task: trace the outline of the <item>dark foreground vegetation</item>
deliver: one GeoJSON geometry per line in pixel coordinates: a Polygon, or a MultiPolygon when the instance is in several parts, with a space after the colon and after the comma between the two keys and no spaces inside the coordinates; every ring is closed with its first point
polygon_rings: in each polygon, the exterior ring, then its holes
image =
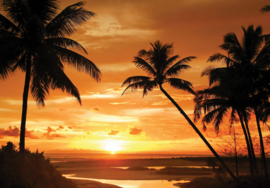
{"type": "MultiPolygon", "coordinates": [[[[263,171],[261,164],[258,166],[260,170],[253,177],[249,175],[248,167],[249,161],[248,156],[244,156],[239,158],[239,174],[237,177],[238,183],[229,178],[225,170],[221,167],[216,159],[212,157],[189,158],[186,158],[186,160],[194,161],[205,161],[207,166],[212,167],[212,171],[216,177],[200,177],[196,178],[189,183],[184,183],[174,184],[182,188],[239,188],[270,188],[270,179],[262,176],[263,171]]],[[[223,161],[232,169],[236,168],[235,167],[234,157],[222,157],[223,161]]],[[[270,164],[269,158],[267,158],[267,164],[270,164]]],[[[269,165],[268,168],[269,170],[269,165]]]]}
{"type": "Polygon", "coordinates": [[[0,187],[3,188],[76,188],[76,186],[69,180],[62,176],[50,162],[50,159],[44,157],[43,152],[39,153],[38,150],[35,154],[27,150],[23,156],[17,149],[16,151],[16,147],[12,142],[8,142],[6,146],[2,146],[0,150],[0,187]]]}
{"type": "Polygon", "coordinates": [[[222,182],[215,178],[206,178],[208,177],[197,178],[192,181],[189,183],[182,184],[178,184],[175,186],[179,186],[178,185],[182,188],[269,188],[270,186],[270,179],[265,179],[262,177],[251,178],[250,176],[239,177],[239,181],[238,185],[235,181],[229,180],[225,180],[222,182]]]}

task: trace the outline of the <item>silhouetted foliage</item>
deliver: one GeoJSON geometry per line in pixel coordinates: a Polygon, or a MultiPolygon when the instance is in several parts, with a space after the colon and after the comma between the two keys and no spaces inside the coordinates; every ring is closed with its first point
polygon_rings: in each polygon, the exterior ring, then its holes
{"type": "Polygon", "coordinates": [[[167,83],[174,88],[183,90],[188,92],[192,94],[196,94],[193,90],[192,84],[188,81],[176,77],[180,75],[184,70],[191,68],[188,64],[192,59],[197,57],[193,56],[186,57],[176,62],[175,62],[179,57],[178,55],[172,56],[173,44],[162,44],[159,40],[154,43],[150,43],[152,47],[149,51],[143,49],[138,52],[138,56],[135,56],[133,63],[138,67],[144,70],[149,76],[133,76],[128,78],[123,82],[122,86],[128,85],[124,91],[123,90],[123,95],[129,88],[131,91],[135,91],[138,89],[143,89],[143,96],[144,96],[155,88],[159,88],[163,93],[173,104],[184,117],[200,137],[222,165],[235,181],[237,181],[235,176],[213,148],[193,122],[191,120],[185,112],[176,102],[166,91],[163,87],[163,83],[167,83]]]}
{"type": "Polygon", "coordinates": [[[189,183],[182,184],[181,187],[182,188],[269,188],[270,186],[270,181],[269,179],[265,179],[261,177],[252,178],[249,176],[239,177],[239,182],[237,183],[233,181],[226,179],[225,178],[223,182],[218,181],[216,178],[210,178],[204,177],[200,178],[196,178],[189,183]]]}
{"type": "Polygon", "coordinates": [[[32,153],[26,149],[24,155],[17,150],[16,151],[16,147],[12,142],[8,142],[6,146],[2,146],[0,150],[0,187],[3,188],[74,188],[76,187],[74,183],[62,176],[50,162],[50,159],[44,157],[43,152],[39,153],[40,152],[32,153]]]}
{"type": "Polygon", "coordinates": [[[0,78],[5,79],[12,72],[18,69],[26,73],[23,97],[23,103],[21,124],[20,145],[21,152],[23,152],[25,147],[25,132],[27,108],[28,94],[30,90],[38,105],[45,106],[45,101],[49,94],[49,89],[59,89],[72,95],[81,103],[80,95],[78,90],[64,72],[64,66],[62,62],[64,62],[80,71],[83,71],[99,82],[101,73],[94,63],[85,57],[71,49],[79,50],[86,53],[86,50],[77,42],[67,37],[74,33],[79,26],[94,16],[94,13],[83,8],[84,4],[83,2],[76,3],[67,7],[58,14],[56,13],[59,9],[57,0],[44,0],[40,1],[34,0],[0,0],[1,9],[7,14],[5,16],[0,13],[0,78]]]}
{"type": "Polygon", "coordinates": [[[209,76],[209,88],[201,91],[198,91],[195,100],[196,104],[195,109],[195,118],[196,120],[200,118],[202,109],[206,114],[202,119],[203,123],[209,123],[213,122],[218,133],[219,126],[227,115],[230,114],[230,124],[240,121],[245,137],[250,160],[250,169],[251,175],[254,175],[254,170],[257,171],[257,167],[253,144],[249,128],[250,113],[255,114],[260,141],[262,161],[264,168],[264,173],[266,177],[268,176],[264,150],[263,136],[261,131],[260,122],[268,118],[267,110],[263,110],[269,103],[270,90],[269,89],[269,76],[270,58],[269,54],[270,50],[270,43],[266,36],[262,35],[262,28],[259,26],[255,28],[252,25],[247,28],[242,27],[244,34],[243,40],[239,41],[235,33],[229,33],[224,36],[224,41],[220,48],[226,51],[226,55],[217,53],[209,57],[208,61],[213,62],[221,62],[224,66],[218,68],[208,67],[202,74],[202,76],[206,75],[209,76]],[[263,117],[260,113],[264,113],[263,117]]]}

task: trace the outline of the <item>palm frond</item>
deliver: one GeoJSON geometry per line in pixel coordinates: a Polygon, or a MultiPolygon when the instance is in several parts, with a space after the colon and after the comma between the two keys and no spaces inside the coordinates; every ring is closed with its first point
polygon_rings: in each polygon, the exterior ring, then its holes
{"type": "Polygon", "coordinates": [[[20,59],[16,60],[16,64],[12,67],[12,72],[13,72],[19,67],[23,72],[26,71],[27,59],[27,53],[24,53],[21,57],[20,59]]]}
{"type": "Polygon", "coordinates": [[[230,120],[230,124],[236,123],[240,121],[239,120],[237,117],[237,111],[233,109],[231,111],[230,120]]]}
{"type": "Polygon", "coordinates": [[[242,42],[242,48],[245,54],[248,61],[250,62],[254,59],[255,59],[261,48],[261,45],[263,41],[262,33],[262,29],[259,25],[254,31],[253,25],[250,25],[246,30],[243,26],[242,28],[244,32],[244,36],[242,42]]]}
{"type": "MultiPolygon", "coordinates": [[[[50,73],[49,75],[51,82],[51,87],[53,90],[56,89],[60,89],[64,92],[66,92],[75,97],[81,105],[81,100],[79,92],[75,85],[74,85],[64,72],[59,67],[55,67],[53,70],[53,72],[49,72],[50,73]]],[[[49,70],[51,71],[53,69],[49,70]]]]}
{"type": "Polygon", "coordinates": [[[165,74],[167,76],[177,76],[184,70],[191,68],[189,65],[186,64],[191,61],[191,60],[197,58],[194,56],[188,56],[190,57],[186,57],[182,59],[176,63],[167,70],[165,74]]]}
{"type": "Polygon", "coordinates": [[[58,8],[58,0],[44,0],[40,1],[34,0],[27,0],[29,9],[29,13],[30,12],[38,16],[42,21],[42,22],[46,24],[47,23],[51,20],[52,20],[55,15],[56,15],[58,8]]]}
{"type": "Polygon", "coordinates": [[[8,18],[10,18],[11,19],[13,23],[14,23],[18,26],[25,22],[25,7],[23,7],[22,1],[18,0],[2,0],[1,2],[1,6],[3,9],[5,13],[6,11],[8,18]]]}
{"type": "Polygon", "coordinates": [[[166,70],[168,70],[169,67],[173,64],[175,60],[179,58],[179,56],[177,55],[170,57],[164,64],[162,72],[162,74],[165,74],[166,70]]]}
{"type": "Polygon", "coordinates": [[[209,62],[215,62],[213,61],[221,62],[227,65],[227,67],[231,65],[232,63],[236,63],[235,61],[224,55],[220,53],[215,53],[214,55],[210,56],[208,60],[206,61],[209,62]]]}
{"type": "Polygon", "coordinates": [[[228,33],[228,34],[224,36],[224,43],[219,47],[228,52],[228,56],[232,59],[237,62],[243,60],[245,57],[245,55],[241,45],[237,38],[237,36],[233,33],[228,33]]]}
{"type": "Polygon", "coordinates": [[[41,66],[33,66],[31,73],[32,81],[31,88],[30,86],[31,92],[33,97],[37,103],[37,105],[45,106],[44,100],[45,101],[47,96],[49,92],[49,84],[50,84],[47,71],[44,70],[45,67],[40,64],[39,65],[41,66]]]}
{"type": "Polygon", "coordinates": [[[93,62],[81,55],[68,49],[63,48],[56,46],[52,46],[52,47],[54,51],[61,60],[61,61],[66,62],[70,65],[76,68],[77,68],[78,71],[82,71],[88,74],[97,81],[100,81],[101,77],[101,73],[100,71],[93,62]]]}
{"type": "Polygon", "coordinates": [[[264,12],[262,13],[270,11],[270,6],[268,5],[264,6],[261,10],[261,12],[264,12]]]}
{"type": "MultiPolygon", "coordinates": [[[[254,61],[255,64],[253,65],[256,66],[258,70],[259,69],[263,70],[264,69],[268,69],[270,67],[269,62],[270,58],[269,54],[270,48],[270,43],[269,39],[265,39],[265,44],[259,52],[255,60],[254,61]]],[[[270,36],[269,34],[268,38],[270,36]]]]}
{"type": "Polygon", "coordinates": [[[142,68],[143,70],[147,72],[147,74],[152,75],[150,76],[155,76],[156,74],[156,73],[152,66],[145,61],[145,60],[140,57],[134,57],[134,59],[133,63],[135,63],[136,67],[142,68]]]}
{"type": "Polygon", "coordinates": [[[144,89],[146,85],[150,82],[148,81],[138,81],[140,82],[133,83],[127,86],[126,89],[122,92],[122,96],[128,89],[132,90],[130,91],[133,92],[137,90],[138,89],[144,89]]]}
{"type": "Polygon", "coordinates": [[[212,122],[213,121],[216,133],[218,134],[219,130],[219,127],[220,125],[223,121],[224,116],[225,116],[228,109],[224,107],[220,107],[218,108],[217,108],[211,111],[207,114],[206,114],[202,120],[203,124],[207,123],[208,124],[212,122]]]}
{"type": "Polygon", "coordinates": [[[227,108],[223,106],[219,111],[219,112],[214,120],[214,124],[215,130],[217,134],[219,133],[219,129],[220,125],[223,121],[225,115],[226,117],[228,109],[229,108],[227,108]]]}
{"type": "Polygon", "coordinates": [[[12,40],[7,43],[6,44],[7,40],[5,38],[4,40],[0,40],[0,78],[2,79],[6,79],[10,73],[14,71],[13,68],[16,63],[21,59],[24,53],[23,47],[17,45],[21,45],[20,40],[18,41],[12,40]]]}
{"type": "Polygon", "coordinates": [[[2,29],[6,31],[9,31],[13,33],[18,33],[20,30],[16,25],[4,16],[1,14],[0,15],[0,29],[2,29]]]}
{"type": "Polygon", "coordinates": [[[77,98],[77,99],[81,105],[81,102],[80,95],[78,90],[73,84],[63,71],[63,66],[60,60],[55,53],[49,50],[48,51],[49,46],[43,45],[39,52],[39,55],[35,57],[33,67],[33,79],[31,89],[32,94],[38,104],[44,106],[44,102],[46,98],[46,97],[49,93],[49,88],[56,89],[60,89],[64,92],[66,92],[77,98]]]}
{"type": "Polygon", "coordinates": [[[57,37],[59,38],[48,38],[44,40],[47,44],[52,45],[53,45],[64,48],[69,49],[70,49],[74,48],[78,50],[82,50],[87,54],[86,50],[77,42],[71,39],[65,38],[61,38],[57,37]]]}
{"type": "Polygon", "coordinates": [[[154,42],[156,43],[150,43],[152,47],[152,49],[148,51],[149,55],[150,55],[149,62],[154,68],[158,74],[163,74],[165,69],[164,70],[164,65],[165,67],[167,66],[166,64],[169,57],[172,54],[173,50],[173,44],[163,44],[159,41],[154,42]]]}
{"type": "Polygon", "coordinates": [[[205,115],[202,119],[202,123],[204,124],[207,123],[205,124],[210,124],[216,117],[220,110],[220,108],[216,108],[218,109],[214,109],[205,115]]]}
{"type": "Polygon", "coordinates": [[[46,28],[48,37],[62,37],[71,35],[76,30],[78,26],[90,19],[91,17],[95,15],[95,13],[88,11],[83,8],[84,4],[83,2],[78,2],[78,3],[71,5],[67,7],[53,19],[52,19],[50,23],[47,24],[46,28]]]}
{"type": "Polygon", "coordinates": [[[148,81],[148,83],[144,86],[143,93],[143,97],[148,94],[148,91],[152,91],[154,87],[155,89],[157,86],[157,85],[156,81],[148,81]]]}
{"type": "Polygon", "coordinates": [[[142,81],[150,81],[151,78],[146,76],[134,76],[132,77],[127,78],[124,82],[123,81],[122,87],[126,85],[131,85],[129,84],[134,83],[142,81]]]}
{"type": "Polygon", "coordinates": [[[185,80],[177,78],[167,78],[168,83],[173,87],[177,89],[180,89],[188,92],[195,95],[196,94],[194,90],[192,89],[193,87],[191,83],[185,80]]]}

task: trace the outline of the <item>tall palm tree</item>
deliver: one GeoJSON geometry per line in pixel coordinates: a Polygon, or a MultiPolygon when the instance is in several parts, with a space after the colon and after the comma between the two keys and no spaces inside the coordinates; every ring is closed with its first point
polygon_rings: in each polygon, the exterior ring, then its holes
{"type": "MultiPolygon", "coordinates": [[[[239,41],[234,33],[227,34],[224,38],[224,43],[220,47],[228,53],[225,55],[218,53],[211,56],[208,61],[212,62],[217,61],[222,61],[227,66],[211,70],[208,75],[209,75],[210,85],[217,83],[222,87],[234,92],[238,96],[239,100],[247,100],[242,103],[247,107],[253,109],[256,117],[261,149],[262,163],[264,167],[264,172],[266,177],[268,176],[265,156],[263,139],[259,120],[260,114],[258,114],[258,109],[268,100],[269,96],[269,74],[270,60],[269,55],[270,47],[270,43],[267,36],[262,36],[262,29],[259,25],[255,30],[251,24],[247,29],[243,28],[244,36],[242,41],[239,41]],[[231,76],[221,76],[224,72],[228,72],[231,71],[231,76]]],[[[246,120],[246,128],[249,138],[250,136],[249,129],[246,120]]],[[[250,137],[251,148],[252,146],[252,141],[250,137]]]]}
{"type": "Polygon", "coordinates": [[[133,63],[138,67],[143,69],[149,76],[133,76],[128,78],[124,81],[122,86],[128,85],[126,89],[123,91],[123,95],[129,88],[134,91],[140,88],[143,89],[143,96],[145,95],[154,88],[159,88],[164,94],[174,105],[185,118],[192,127],[201,138],[215,156],[220,162],[233,179],[237,181],[235,176],[212,147],[199,130],[195,125],[190,119],[184,111],[164,89],[162,86],[165,83],[167,83],[174,88],[183,90],[193,94],[195,94],[192,88],[193,87],[191,83],[185,80],[176,77],[180,75],[183,71],[190,68],[188,64],[192,59],[197,58],[193,56],[187,57],[180,60],[175,63],[175,62],[179,57],[178,55],[172,56],[173,44],[161,44],[159,40],[154,43],[150,43],[153,49],[147,50],[140,50],[138,54],[134,59],[133,63]]]}
{"type": "Polygon", "coordinates": [[[26,73],[23,96],[20,141],[20,151],[23,153],[25,149],[25,126],[26,122],[28,94],[30,88],[33,97],[36,101],[38,105],[45,106],[44,102],[48,95],[50,89],[59,89],[75,96],[81,105],[80,95],[78,90],[64,72],[64,67],[62,62],[66,62],[67,64],[87,73],[97,81],[99,81],[101,74],[99,70],[92,61],[71,49],[76,49],[86,53],[85,49],[77,42],[67,37],[76,31],[77,27],[91,18],[95,13],[83,9],[84,3],[80,2],[67,7],[58,14],[58,0],[1,0],[1,5],[6,15],[0,14],[0,71],[2,78],[6,78],[10,72],[19,69],[26,73]]]}

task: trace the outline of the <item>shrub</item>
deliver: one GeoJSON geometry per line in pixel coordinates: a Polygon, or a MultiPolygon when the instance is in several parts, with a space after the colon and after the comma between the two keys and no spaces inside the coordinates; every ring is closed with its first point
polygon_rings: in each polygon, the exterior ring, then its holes
{"type": "Polygon", "coordinates": [[[39,153],[37,150],[35,154],[26,149],[24,155],[19,152],[16,147],[12,142],[8,142],[6,146],[2,146],[0,150],[0,183],[1,181],[0,187],[9,188],[70,188],[76,188],[75,184],[71,181],[62,176],[50,162],[50,159],[44,157],[43,152],[39,153]]]}

